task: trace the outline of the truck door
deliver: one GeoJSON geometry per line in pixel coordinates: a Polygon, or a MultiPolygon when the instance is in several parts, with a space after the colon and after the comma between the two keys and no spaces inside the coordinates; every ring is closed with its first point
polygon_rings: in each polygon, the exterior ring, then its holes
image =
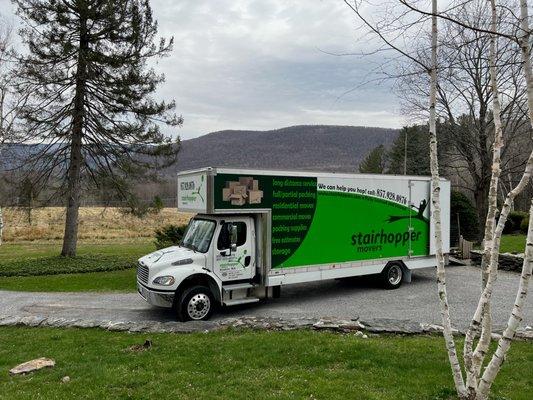
{"type": "Polygon", "coordinates": [[[409,180],[409,203],[410,207],[409,230],[410,234],[409,241],[409,256],[424,256],[429,254],[429,248],[430,226],[429,222],[430,214],[430,182],[426,180],[409,180]]]}
{"type": "Polygon", "coordinates": [[[249,279],[253,278],[255,274],[255,233],[253,221],[250,217],[232,217],[228,218],[224,218],[219,225],[216,233],[214,247],[214,272],[221,280],[226,281],[249,279]],[[236,239],[233,247],[231,241],[231,233],[232,229],[236,230],[236,239]]]}

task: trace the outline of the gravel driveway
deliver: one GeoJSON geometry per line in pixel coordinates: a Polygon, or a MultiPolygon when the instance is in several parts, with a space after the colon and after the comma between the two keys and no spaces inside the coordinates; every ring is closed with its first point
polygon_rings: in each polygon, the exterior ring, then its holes
{"type": "MultiPolygon", "coordinates": [[[[243,316],[292,318],[301,317],[319,318],[325,317],[373,319],[382,318],[440,324],[440,317],[436,291],[435,269],[426,269],[414,272],[412,282],[392,291],[380,289],[373,281],[366,279],[356,279],[352,281],[329,281],[294,285],[283,288],[281,298],[269,300],[263,303],[228,309],[219,312],[213,319],[243,316]]],[[[133,322],[152,321],[172,321],[174,317],[171,311],[149,307],[136,293],[127,294],[105,293],[38,293],[1,291],[0,317],[13,316],[32,316],[91,319],[133,322]]],[[[466,328],[473,312],[480,290],[480,274],[478,268],[472,267],[453,266],[448,268],[448,290],[454,326],[459,329],[466,328]]],[[[500,271],[494,294],[493,309],[493,318],[496,329],[501,329],[506,322],[515,297],[519,274],[500,271]]],[[[524,310],[524,320],[522,326],[533,325],[533,297],[531,292],[524,310]]]]}

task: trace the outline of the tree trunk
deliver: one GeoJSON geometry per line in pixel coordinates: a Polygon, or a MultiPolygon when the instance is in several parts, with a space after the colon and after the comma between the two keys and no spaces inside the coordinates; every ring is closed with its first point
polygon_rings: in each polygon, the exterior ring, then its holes
{"type": "Polygon", "coordinates": [[[487,199],[490,190],[487,182],[481,182],[481,181],[476,184],[473,195],[474,195],[474,200],[478,217],[478,231],[477,235],[479,242],[484,238],[483,233],[486,227],[485,223],[488,213],[488,207],[489,207],[487,199]]]}
{"type": "MultiPolygon", "coordinates": [[[[490,43],[489,66],[491,87],[493,99],[492,104],[495,134],[493,146],[491,177],[487,199],[487,213],[485,221],[483,243],[484,250],[481,264],[482,276],[482,290],[484,290],[489,278],[489,268],[491,261],[491,253],[494,243],[495,220],[497,208],[497,194],[501,169],[501,149],[503,145],[503,138],[501,116],[501,107],[499,99],[499,91],[496,64],[497,57],[496,50],[496,34],[491,34],[490,43]]],[[[482,317],[482,330],[481,337],[475,351],[472,351],[474,335],[468,335],[464,345],[464,358],[467,371],[467,385],[469,393],[475,394],[477,390],[483,361],[491,343],[492,325],[491,304],[487,303],[484,307],[482,317]]],[[[490,0],[491,6],[491,31],[497,32],[497,12],[495,0],[490,0]]]]}
{"type": "Polygon", "coordinates": [[[3,226],[4,228],[3,221],[3,217],[2,208],[0,205],[0,245],[2,245],[3,233],[3,226]]]}
{"type": "Polygon", "coordinates": [[[63,244],[61,256],[75,256],[77,248],[78,220],[80,201],[81,183],[80,179],[81,175],[82,159],[83,128],[84,120],[84,105],[86,86],[86,53],[88,48],[87,25],[87,21],[83,14],[80,17],[80,38],[76,77],[76,83],[73,114],[69,165],[68,174],[66,217],[63,244]]]}
{"type": "Polygon", "coordinates": [[[429,104],[430,117],[429,122],[430,144],[430,162],[432,190],[432,207],[431,211],[434,224],[437,266],[437,277],[439,301],[443,325],[443,333],[457,393],[463,398],[466,394],[461,368],[458,357],[452,331],[447,295],[445,273],[445,263],[442,245],[441,211],[440,202],[440,179],[438,167],[437,137],[436,134],[436,102],[437,78],[437,0],[432,0],[432,24],[431,47],[430,93],[429,104]]]}
{"type": "MultiPolygon", "coordinates": [[[[522,319],[522,311],[527,295],[533,264],[533,199],[530,208],[529,225],[521,277],[514,305],[505,330],[498,344],[497,349],[486,368],[480,381],[478,389],[478,399],[487,399],[491,387],[504,361],[518,327],[522,319]]],[[[533,80],[531,68],[531,62],[529,20],[527,0],[520,0],[520,14],[522,35],[520,39],[524,75],[527,87],[528,110],[531,127],[533,127],[533,80]]],[[[528,184],[533,172],[533,151],[529,158],[524,175],[518,185],[510,192],[502,210],[502,215],[510,210],[512,202],[516,196],[528,184]],[[512,196],[513,192],[517,194],[512,196]]],[[[499,241],[504,221],[499,221],[494,237],[495,243],[491,257],[489,281],[484,291],[488,290],[496,277],[497,267],[497,250],[499,250],[499,241]]],[[[488,294],[490,302],[490,290],[488,294]]]]}
{"type": "Polygon", "coordinates": [[[526,243],[524,258],[519,286],[513,308],[506,327],[501,338],[498,343],[498,346],[491,360],[487,366],[480,381],[478,393],[479,398],[483,399],[487,398],[492,384],[504,361],[519,324],[522,320],[523,308],[527,295],[529,283],[531,277],[533,264],[533,201],[532,199],[530,210],[529,225],[526,243]]]}

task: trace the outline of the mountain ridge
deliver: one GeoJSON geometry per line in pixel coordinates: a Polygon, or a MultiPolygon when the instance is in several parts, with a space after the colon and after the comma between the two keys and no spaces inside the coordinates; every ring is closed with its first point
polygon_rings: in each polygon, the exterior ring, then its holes
{"type": "Polygon", "coordinates": [[[212,132],[193,139],[183,140],[178,161],[171,169],[176,172],[209,166],[243,168],[274,169],[325,170],[336,172],[357,172],[358,165],[370,150],[381,144],[389,146],[398,134],[398,129],[358,126],[334,125],[296,125],[272,130],[235,130],[231,129],[212,132]]]}

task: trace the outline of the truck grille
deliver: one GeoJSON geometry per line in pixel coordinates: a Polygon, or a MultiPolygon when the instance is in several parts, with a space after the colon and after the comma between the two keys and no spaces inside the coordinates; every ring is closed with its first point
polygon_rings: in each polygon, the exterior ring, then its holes
{"type": "Polygon", "coordinates": [[[144,283],[146,284],[148,283],[149,275],[149,270],[146,266],[139,264],[137,270],[137,277],[139,281],[144,283]]]}

